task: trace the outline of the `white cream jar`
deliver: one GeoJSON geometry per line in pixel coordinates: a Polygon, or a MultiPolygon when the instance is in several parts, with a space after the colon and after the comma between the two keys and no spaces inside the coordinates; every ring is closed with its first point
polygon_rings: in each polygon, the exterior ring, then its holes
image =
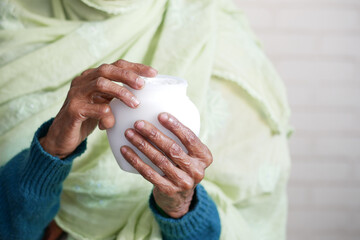
{"type": "Polygon", "coordinates": [[[110,104],[111,109],[114,115],[116,122],[113,128],[107,130],[108,139],[113,153],[120,167],[125,171],[133,173],[138,173],[122,156],[120,152],[120,147],[124,145],[130,146],[146,164],[150,166],[159,173],[163,175],[162,171],[157,167],[141,152],[128,141],[124,135],[125,130],[129,128],[133,128],[134,123],[138,120],[145,120],[151,123],[166,135],[174,140],[187,152],[185,148],[175,135],[161,125],[158,121],[158,114],[162,112],[167,112],[173,115],[181,122],[188,127],[198,136],[200,129],[200,114],[195,106],[186,95],[187,84],[186,80],[172,76],[158,75],[154,78],[145,78],[145,86],[140,90],[128,89],[133,92],[141,104],[135,109],[131,109],[118,99],[113,99],[110,104]]]}

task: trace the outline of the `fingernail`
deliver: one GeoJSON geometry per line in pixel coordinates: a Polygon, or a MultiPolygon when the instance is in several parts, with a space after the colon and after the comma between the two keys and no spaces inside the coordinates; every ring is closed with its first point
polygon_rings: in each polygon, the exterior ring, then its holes
{"type": "Polygon", "coordinates": [[[145,123],[142,121],[138,121],[135,125],[136,128],[138,129],[142,129],[144,127],[145,123]]]}
{"type": "Polygon", "coordinates": [[[129,129],[131,130],[127,130],[125,133],[125,135],[130,138],[134,135],[134,134],[133,130],[129,129]]]}
{"type": "Polygon", "coordinates": [[[127,151],[127,150],[123,145],[120,149],[121,153],[125,154],[127,151]]]}
{"type": "Polygon", "coordinates": [[[160,116],[160,120],[163,121],[167,121],[168,119],[169,118],[167,113],[161,113],[160,116]]]}
{"type": "Polygon", "coordinates": [[[136,80],[136,84],[138,87],[142,87],[143,86],[145,82],[143,78],[140,76],[138,76],[136,80]]]}
{"type": "Polygon", "coordinates": [[[131,103],[133,107],[135,107],[139,105],[140,103],[140,101],[136,98],[133,96],[131,99],[131,103]]]}

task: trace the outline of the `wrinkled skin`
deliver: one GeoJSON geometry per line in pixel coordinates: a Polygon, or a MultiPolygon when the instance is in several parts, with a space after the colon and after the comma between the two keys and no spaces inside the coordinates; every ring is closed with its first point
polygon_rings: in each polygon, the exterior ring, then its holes
{"type": "Polygon", "coordinates": [[[203,179],[205,170],[212,162],[212,156],[210,151],[190,129],[186,127],[173,116],[167,113],[161,113],[158,117],[159,122],[166,128],[176,135],[186,148],[189,153],[185,153],[181,147],[173,140],[165,135],[150,123],[142,120],[137,121],[134,125],[134,129],[128,129],[125,133],[126,138],[152,161],[157,166],[166,174],[162,176],[155,171],[141,160],[137,154],[128,146],[121,146],[121,152],[124,157],[143,177],[154,185],[153,195],[156,202],[161,209],[170,216],[174,218],[180,218],[188,212],[196,185],[203,179]],[[158,147],[161,151],[154,147],[151,143],[158,147]]]}
{"type": "Polygon", "coordinates": [[[109,103],[114,97],[119,99],[128,106],[134,108],[139,104],[133,94],[125,88],[113,82],[121,82],[135,89],[140,89],[144,86],[144,81],[140,76],[152,77],[156,76],[157,71],[145,65],[132,63],[122,60],[120,60],[112,64],[104,64],[95,69],[89,69],[84,72],[73,80],[65,101],[62,107],[52,123],[46,136],[39,140],[44,149],[54,156],[64,158],[73,152],[76,148],[95,128],[98,125],[101,130],[110,128],[114,125],[115,120],[110,108],[109,103]]]}
{"type": "MultiPolygon", "coordinates": [[[[174,218],[179,218],[188,213],[196,185],[203,179],[205,170],[212,162],[212,156],[209,150],[192,131],[168,113],[161,113],[158,117],[159,122],[166,128],[176,135],[187,149],[187,153],[173,140],[168,137],[150,123],[143,120],[137,121],[132,129],[128,129],[124,134],[131,144],[142,152],[156,165],[162,170],[165,175],[161,176],[141,160],[130,146],[122,146],[120,150],[125,159],[147,180],[154,185],[153,193],[156,203],[165,213],[174,218]],[[155,148],[154,145],[160,149],[155,148]]],[[[97,126],[102,130],[111,128],[116,123],[108,103],[114,98],[118,98],[129,107],[135,108],[140,104],[130,91],[114,82],[120,82],[138,90],[144,86],[144,80],[139,76],[154,77],[158,74],[155,69],[145,65],[119,60],[112,64],[104,64],[97,68],[87,70],[73,80],[65,102],[50,127],[47,135],[39,140],[45,151],[62,159],[72,153],[76,148],[97,126]]],[[[48,229],[48,239],[58,236],[57,225],[53,224],[48,229]]]]}

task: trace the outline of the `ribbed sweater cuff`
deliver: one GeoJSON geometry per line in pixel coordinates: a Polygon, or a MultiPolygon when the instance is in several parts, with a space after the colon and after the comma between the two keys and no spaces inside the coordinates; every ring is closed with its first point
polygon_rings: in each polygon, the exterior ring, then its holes
{"type": "Polygon", "coordinates": [[[27,194],[31,194],[35,197],[44,197],[61,192],[62,183],[68,175],[71,169],[73,159],[82,154],[86,148],[86,139],[79,145],[73,153],[64,159],[52,156],[43,149],[39,142],[40,138],[46,135],[49,128],[53,121],[53,119],[46,122],[36,131],[30,147],[29,155],[22,171],[23,171],[20,181],[22,190],[27,194]]]}
{"type": "Polygon", "coordinates": [[[159,211],[159,210],[154,199],[153,194],[151,194],[149,202],[150,207],[159,225],[164,239],[201,239],[204,234],[210,238],[207,239],[218,239],[218,235],[220,231],[220,221],[216,206],[212,199],[208,195],[205,189],[200,185],[198,185],[195,190],[195,199],[192,201],[196,201],[193,209],[189,211],[186,215],[178,219],[174,219],[170,217],[167,217],[159,211]]]}

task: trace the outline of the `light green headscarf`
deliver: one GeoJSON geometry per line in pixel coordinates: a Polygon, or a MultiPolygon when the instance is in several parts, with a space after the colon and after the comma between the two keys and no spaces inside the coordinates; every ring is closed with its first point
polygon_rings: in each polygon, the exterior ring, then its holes
{"type": "MultiPolygon", "coordinates": [[[[120,58],[153,66],[162,74],[180,76],[189,81],[188,94],[201,112],[202,123],[200,138],[210,147],[215,160],[202,183],[217,204],[221,218],[222,228],[222,239],[284,239],[287,203],[285,190],[289,169],[289,157],[287,145],[289,110],[283,85],[252,33],[244,16],[231,1],[199,0],[122,0],[116,1],[94,0],[16,0],[12,1],[0,0],[0,165],[4,164],[22,149],[28,147],[35,131],[44,121],[56,115],[64,100],[72,79],[86,69],[105,63],[111,63],[120,58]]],[[[96,129],[88,139],[88,148],[85,154],[74,161],[72,170],[64,184],[60,210],[56,218],[57,223],[75,239],[161,239],[160,231],[148,207],[148,199],[152,186],[138,175],[123,172],[119,168],[109,148],[105,132],[96,129]]]]}

